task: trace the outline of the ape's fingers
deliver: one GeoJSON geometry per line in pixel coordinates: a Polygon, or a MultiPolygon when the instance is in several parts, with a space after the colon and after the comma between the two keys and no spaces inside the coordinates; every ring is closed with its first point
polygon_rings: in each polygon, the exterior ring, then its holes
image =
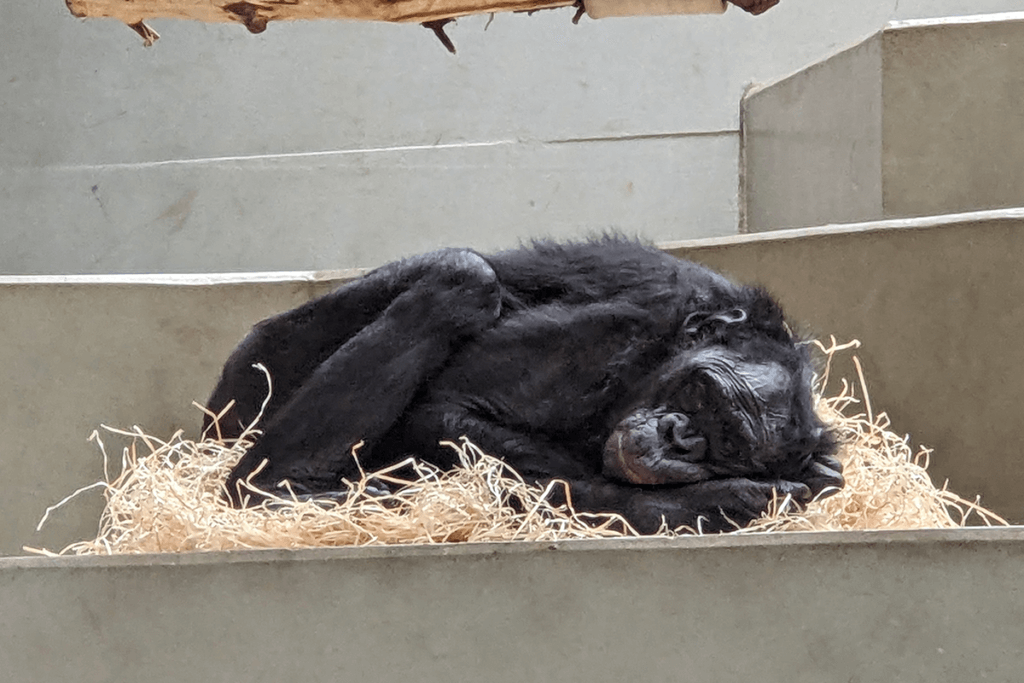
{"type": "Polygon", "coordinates": [[[280,499],[271,499],[267,502],[266,507],[271,510],[278,510],[300,502],[311,502],[326,510],[342,504],[347,500],[349,495],[347,491],[335,491],[312,494],[307,493],[290,495],[285,491],[280,491],[280,499]]]}
{"type": "Polygon", "coordinates": [[[804,506],[813,499],[812,489],[808,485],[803,483],[782,480],[772,483],[779,497],[789,496],[795,501],[804,506]]]}
{"type": "MultiPolygon", "coordinates": [[[[280,509],[296,502],[311,502],[325,509],[344,504],[350,497],[350,491],[328,491],[313,493],[306,493],[288,492],[283,486],[278,489],[279,500],[272,500],[266,504],[269,509],[280,509]]],[[[388,496],[392,494],[386,484],[377,480],[374,480],[366,483],[363,489],[364,494],[370,497],[377,498],[388,496]]]]}
{"type": "Polygon", "coordinates": [[[804,480],[815,497],[824,492],[824,497],[832,495],[840,490],[846,483],[841,473],[842,465],[835,460],[836,468],[829,467],[820,460],[811,465],[804,480]]]}
{"type": "Polygon", "coordinates": [[[828,455],[816,455],[814,461],[829,469],[839,473],[843,472],[843,464],[837,459],[828,455]]]}

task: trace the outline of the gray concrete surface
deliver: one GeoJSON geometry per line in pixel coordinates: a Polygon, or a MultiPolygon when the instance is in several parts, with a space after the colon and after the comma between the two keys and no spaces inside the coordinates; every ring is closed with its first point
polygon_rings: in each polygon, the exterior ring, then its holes
{"type": "Polygon", "coordinates": [[[536,234],[573,234],[609,223],[659,239],[729,234],[737,231],[738,99],[748,83],[770,81],[856,42],[893,19],[1014,9],[1019,0],[788,0],[759,18],[732,9],[723,16],[586,20],[574,28],[570,10],[526,15],[499,15],[485,32],[486,17],[466,18],[449,30],[460,51],[453,58],[421,27],[311,21],[277,25],[254,37],[239,26],[153,21],[164,38],[147,50],[135,34],[115,21],[74,19],[59,0],[9,0],[0,4],[0,189],[0,273],[202,272],[363,266],[441,244],[506,245],[536,234]],[[614,202],[629,181],[637,191],[614,202]],[[566,148],[549,143],[580,140],[566,148]]]}
{"type": "Polygon", "coordinates": [[[157,254],[169,271],[208,272],[223,269],[286,270],[309,264],[323,268],[377,263],[454,243],[489,249],[511,245],[528,236],[568,237],[585,230],[623,227],[661,241],[679,236],[679,216],[687,216],[685,234],[727,234],[736,214],[737,188],[735,172],[714,160],[738,157],[737,138],[731,134],[605,142],[521,143],[510,141],[483,144],[395,149],[373,153],[336,153],[181,163],[108,165],[100,168],[75,166],[0,173],[0,202],[8,198],[12,205],[5,237],[12,244],[3,256],[24,265],[25,272],[48,273],[71,257],[84,272],[139,273],[150,269],[157,254]],[[71,228],[67,216],[73,214],[105,226],[95,234],[71,228]],[[160,203],[139,202],[153,187],[160,187],[160,203]],[[70,188],[58,198],[48,196],[55,183],[70,188]],[[698,206],[691,205],[692,192],[708,200],[698,206]],[[382,176],[391,187],[383,197],[382,176]]]}
{"type": "Polygon", "coordinates": [[[994,15],[895,22],[857,47],[820,62],[813,67],[748,94],[744,101],[743,151],[746,173],[743,209],[746,230],[755,231],[818,225],[830,222],[930,215],[1024,205],[1024,78],[1018,65],[1024,62],[1024,11],[994,15]]]}
{"type": "Polygon", "coordinates": [[[1016,12],[1004,21],[906,22],[883,34],[886,63],[883,81],[883,210],[886,217],[935,214],[1024,205],[1024,60],[1024,12],[1016,12]]]}
{"type": "MultiPolygon", "coordinates": [[[[1018,265],[1024,257],[1024,209],[969,215],[730,237],[672,245],[672,252],[710,263],[740,280],[768,285],[805,333],[859,340],[875,410],[889,412],[895,430],[934,448],[932,475],[966,497],[981,493],[984,503],[1015,521],[1024,521],[1024,476],[1018,463],[1024,440],[1019,428],[1024,397],[1024,348],[1012,341],[1024,337],[1024,311],[1011,303],[1024,298],[1024,275],[1018,265]]],[[[0,501],[0,554],[18,554],[23,544],[54,549],[95,534],[101,500],[97,492],[89,492],[52,516],[41,534],[33,531],[45,508],[103,475],[99,450],[86,439],[101,423],[123,428],[137,425],[164,439],[180,428],[194,436],[202,418],[191,401],[205,401],[229,352],[255,321],[332,287],[339,281],[323,273],[308,276],[220,277],[109,278],[100,276],[30,278],[8,277],[0,280],[0,317],[6,328],[0,351],[0,481],[9,482],[0,501]]],[[[125,442],[106,436],[109,453],[116,458],[125,442]]],[[[843,376],[854,377],[848,361],[836,367],[843,376]]]]}
{"type": "Polygon", "coordinates": [[[791,681],[795,683],[864,682],[1017,681],[1024,664],[1024,602],[1019,587],[1024,579],[1024,532],[1016,529],[943,532],[863,533],[548,544],[524,544],[134,557],[0,560],[0,664],[7,680],[40,683],[176,683],[180,681],[415,681],[424,683],[477,680],[503,682],[540,681],[791,681]]]}
{"type": "MultiPolygon", "coordinates": [[[[291,275],[276,281],[204,284],[210,279],[163,279],[164,285],[115,280],[52,278],[45,284],[14,278],[0,279],[0,319],[5,322],[0,359],[0,481],[23,483],[1,505],[0,554],[18,553],[24,543],[63,548],[71,539],[94,535],[103,501],[98,493],[82,496],[59,514],[54,515],[40,534],[32,533],[46,508],[81,486],[103,478],[102,458],[97,447],[86,439],[103,424],[130,429],[134,424],[165,439],[181,427],[196,435],[203,416],[191,403],[206,400],[229,352],[256,321],[334,288],[335,281],[291,275]]],[[[108,452],[116,465],[128,440],[103,433],[108,452]]]]}
{"type": "Polygon", "coordinates": [[[742,166],[742,231],[755,231],[779,227],[808,226],[877,219],[882,216],[882,132],[881,99],[882,42],[880,33],[855,46],[775,84],[749,94],[743,101],[742,166]]]}

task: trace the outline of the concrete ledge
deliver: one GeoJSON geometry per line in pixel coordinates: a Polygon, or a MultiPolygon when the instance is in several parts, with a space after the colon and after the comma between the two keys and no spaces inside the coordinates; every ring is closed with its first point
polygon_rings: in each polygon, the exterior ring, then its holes
{"type": "Polygon", "coordinates": [[[359,277],[368,272],[367,267],[317,271],[297,271],[230,273],[123,274],[19,275],[0,275],[0,287],[7,285],[129,285],[182,286],[243,285],[273,283],[335,283],[359,277]]]}
{"type": "Polygon", "coordinates": [[[1015,680],[1024,660],[1018,620],[1024,607],[1018,588],[1024,578],[1024,530],[1010,530],[867,534],[822,534],[547,544],[524,544],[60,559],[18,558],[0,560],[0,664],[10,680],[99,682],[412,680],[419,681],[620,681],[638,677],[654,681],[787,680],[795,683],[860,680],[1015,680]]]}
{"type": "Polygon", "coordinates": [[[731,534],[716,534],[670,538],[654,537],[598,539],[539,542],[510,542],[397,545],[302,549],[268,549],[204,552],[94,556],[63,556],[19,555],[0,557],[0,573],[15,570],[127,569],[134,567],[167,568],[171,567],[239,564],[269,565],[296,562],[341,562],[402,558],[504,557],[545,552],[566,553],[684,551],[755,548],[827,548],[881,546],[910,547],[941,544],[1024,544],[1024,526],[890,531],[806,532],[731,534]]]}
{"type": "Polygon", "coordinates": [[[876,233],[883,239],[885,234],[918,230],[926,231],[930,229],[972,225],[982,223],[1015,224],[1024,220],[1024,208],[1011,208],[931,216],[848,223],[832,223],[818,227],[782,229],[759,233],[690,240],[680,240],[659,243],[659,247],[670,252],[685,252],[689,250],[709,250],[718,248],[765,243],[780,243],[810,239],[857,235],[869,236],[876,233]]]}

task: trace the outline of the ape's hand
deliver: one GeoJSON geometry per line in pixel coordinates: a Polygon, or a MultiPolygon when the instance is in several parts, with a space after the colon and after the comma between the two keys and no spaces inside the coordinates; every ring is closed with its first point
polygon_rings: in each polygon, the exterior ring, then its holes
{"type": "Polygon", "coordinates": [[[801,507],[813,499],[809,487],[802,483],[781,480],[769,481],[759,481],[743,478],[731,478],[704,482],[680,488],[680,493],[685,493],[687,502],[692,505],[696,503],[703,519],[698,523],[703,531],[729,531],[744,527],[767,511],[773,500],[780,502],[788,496],[801,507]]]}
{"type": "Polygon", "coordinates": [[[754,15],[758,15],[763,13],[772,7],[778,4],[779,0],[728,0],[729,2],[754,15]]]}
{"type": "Polygon", "coordinates": [[[783,480],[757,481],[741,477],[710,480],[681,486],[658,488],[638,488],[604,480],[578,480],[570,483],[573,502],[578,511],[599,512],[619,511],[641,534],[656,533],[663,522],[671,529],[686,526],[708,533],[733,530],[744,527],[767,511],[773,499],[780,502],[788,496],[800,506],[806,505],[813,497],[807,484],[783,480]]]}
{"type": "Polygon", "coordinates": [[[844,485],[845,481],[842,475],[843,467],[840,461],[828,455],[817,455],[799,479],[810,488],[812,496],[825,498],[841,490],[844,485]]]}
{"type": "MultiPolygon", "coordinates": [[[[268,499],[259,491],[245,490],[243,484],[243,491],[249,492],[249,505],[257,505],[267,499],[267,508],[272,510],[284,508],[296,503],[311,502],[325,509],[330,509],[345,503],[353,493],[358,493],[353,490],[342,490],[318,492],[310,492],[300,485],[293,488],[290,482],[277,485],[270,493],[277,497],[268,499]]],[[[374,498],[382,498],[392,495],[389,486],[377,479],[372,479],[363,486],[362,494],[374,498]]],[[[244,493],[239,498],[244,498],[244,493]]]]}

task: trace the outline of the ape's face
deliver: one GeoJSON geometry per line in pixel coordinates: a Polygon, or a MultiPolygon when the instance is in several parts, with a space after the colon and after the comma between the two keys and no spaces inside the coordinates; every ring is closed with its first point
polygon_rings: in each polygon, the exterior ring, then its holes
{"type": "Polygon", "coordinates": [[[726,344],[713,344],[681,351],[654,374],[650,395],[615,426],[604,448],[604,471],[608,476],[637,485],[685,484],[727,477],[803,481],[809,478],[822,479],[818,488],[843,485],[839,465],[829,457],[835,450],[835,439],[814,413],[812,406],[811,368],[804,352],[791,343],[757,337],[726,344]]]}

